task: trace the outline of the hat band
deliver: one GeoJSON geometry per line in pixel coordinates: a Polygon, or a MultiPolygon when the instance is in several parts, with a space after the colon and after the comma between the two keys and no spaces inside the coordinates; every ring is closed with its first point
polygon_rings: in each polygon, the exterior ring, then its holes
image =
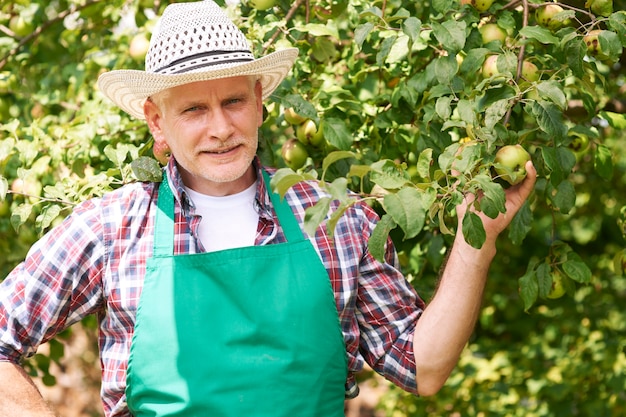
{"type": "Polygon", "coordinates": [[[199,68],[208,67],[218,65],[242,62],[249,62],[255,59],[250,51],[243,50],[241,51],[214,51],[201,53],[186,57],[172,62],[167,65],[154,71],[154,73],[165,74],[178,74],[192,71],[199,68]]]}

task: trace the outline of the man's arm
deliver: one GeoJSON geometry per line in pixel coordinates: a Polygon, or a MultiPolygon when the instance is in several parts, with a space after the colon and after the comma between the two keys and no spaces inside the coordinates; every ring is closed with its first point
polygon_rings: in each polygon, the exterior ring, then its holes
{"type": "Polygon", "coordinates": [[[496,238],[509,224],[530,194],[535,184],[536,172],[530,161],[527,165],[528,175],[524,182],[506,190],[506,204],[507,212],[493,220],[480,214],[486,233],[486,240],[481,249],[477,250],[466,243],[461,230],[461,220],[467,208],[467,204],[458,207],[459,224],[455,240],[435,295],[416,324],[414,338],[414,352],[416,364],[417,386],[420,395],[432,395],[439,391],[456,365],[460,355],[472,333],[479,314],[489,267],[496,253],[496,238]]]}
{"type": "Polygon", "coordinates": [[[0,362],[0,417],[55,417],[55,414],[47,405],[40,393],[31,379],[20,366],[9,362],[0,362]]]}

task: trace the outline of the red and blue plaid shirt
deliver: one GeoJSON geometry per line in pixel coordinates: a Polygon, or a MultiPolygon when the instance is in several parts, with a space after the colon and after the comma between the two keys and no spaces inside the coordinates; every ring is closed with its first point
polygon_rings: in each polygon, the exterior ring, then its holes
{"type": "MultiPolygon", "coordinates": [[[[52,230],[32,247],[26,258],[0,285],[0,361],[19,362],[21,358],[33,355],[39,346],[59,332],[90,314],[96,314],[99,320],[99,340],[102,375],[101,395],[106,416],[129,416],[125,398],[126,372],[137,307],[148,257],[152,255],[154,222],[159,183],[133,183],[101,197],[84,202],[59,226],[52,230]]],[[[373,369],[407,391],[416,393],[415,368],[413,353],[413,328],[425,305],[399,270],[394,250],[389,243],[385,263],[377,262],[368,251],[368,240],[378,219],[376,213],[363,202],[346,210],[330,239],[325,227],[321,227],[310,238],[328,272],[334,292],[350,366],[345,396],[354,397],[358,391],[354,376],[367,362],[373,369]]],[[[186,195],[175,165],[172,161],[166,170],[175,191],[175,255],[203,252],[197,233],[200,220],[186,195]]],[[[256,246],[285,242],[285,237],[277,221],[264,182],[258,181],[256,205],[259,215],[256,246]]],[[[326,195],[315,183],[298,183],[285,196],[301,225],[305,210],[326,195]]]]}

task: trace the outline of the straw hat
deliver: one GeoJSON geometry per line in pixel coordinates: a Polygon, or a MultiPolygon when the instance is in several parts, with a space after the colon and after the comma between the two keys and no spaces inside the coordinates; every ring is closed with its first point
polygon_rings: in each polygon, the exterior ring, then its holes
{"type": "Polygon", "coordinates": [[[278,86],[290,70],[299,52],[296,48],[280,50],[258,59],[254,58],[247,40],[242,32],[234,24],[220,7],[211,0],[205,0],[196,2],[171,4],[167,6],[150,40],[150,46],[145,59],[145,71],[135,70],[115,70],[101,74],[98,80],[98,87],[103,93],[127,113],[139,119],[144,119],[143,106],[146,99],[156,93],[173,87],[198,81],[249,75],[258,75],[263,88],[263,99],[267,98],[278,86]]]}

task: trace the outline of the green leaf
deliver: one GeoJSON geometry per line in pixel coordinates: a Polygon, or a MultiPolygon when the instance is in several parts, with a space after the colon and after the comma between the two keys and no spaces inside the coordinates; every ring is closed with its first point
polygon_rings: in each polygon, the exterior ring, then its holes
{"type": "Polygon", "coordinates": [[[349,150],[353,142],[353,135],[347,126],[345,121],[338,118],[331,118],[324,119],[323,128],[324,136],[329,144],[340,150],[349,150]]]}
{"type": "Polygon", "coordinates": [[[465,240],[469,245],[477,249],[480,249],[484,243],[486,239],[486,233],[482,221],[478,215],[468,210],[465,214],[462,221],[462,229],[465,240]]]}
{"type": "Polygon", "coordinates": [[[474,125],[476,122],[476,114],[473,102],[465,99],[460,99],[457,104],[457,110],[458,114],[462,121],[463,121],[470,125],[474,125]]]}
{"type": "Polygon", "coordinates": [[[488,107],[485,112],[485,126],[489,129],[493,129],[496,124],[505,116],[510,106],[511,101],[507,99],[503,99],[497,101],[488,107]]]}
{"type": "Polygon", "coordinates": [[[364,42],[375,26],[372,22],[367,22],[360,25],[355,29],[355,34],[354,34],[356,45],[361,49],[364,42]]]}
{"type": "Polygon", "coordinates": [[[60,206],[55,204],[56,205],[50,205],[43,209],[42,213],[38,216],[36,220],[38,225],[41,229],[47,229],[51,224],[60,214],[62,209],[60,206]]]}
{"type": "Polygon", "coordinates": [[[350,151],[335,151],[330,153],[323,159],[322,168],[323,172],[327,171],[330,166],[339,160],[353,158],[357,158],[356,154],[350,151]]]}
{"type": "Polygon", "coordinates": [[[376,62],[379,67],[383,67],[385,63],[398,37],[397,35],[395,36],[388,37],[383,40],[379,50],[376,55],[376,62]]]}
{"type": "Polygon", "coordinates": [[[371,181],[386,189],[399,189],[410,183],[410,179],[403,169],[402,169],[394,162],[390,160],[382,160],[376,162],[371,165],[371,170],[370,177],[371,181]]]}
{"type": "Polygon", "coordinates": [[[549,135],[557,139],[563,139],[567,134],[568,129],[566,124],[563,122],[562,113],[554,104],[543,101],[535,101],[530,103],[530,108],[531,114],[535,117],[540,128],[549,135]]]}
{"type": "Polygon", "coordinates": [[[626,130],[626,117],[624,114],[616,113],[608,111],[601,111],[600,116],[609,123],[610,126],[616,129],[622,130],[626,130]]]}
{"type": "Polygon", "coordinates": [[[422,23],[419,18],[413,17],[408,17],[404,22],[402,26],[403,31],[409,38],[411,44],[415,42],[418,39],[421,28],[422,23]]]}
{"type": "Polygon", "coordinates": [[[549,29],[543,27],[537,26],[525,26],[519,31],[520,35],[524,36],[531,39],[534,39],[541,43],[546,44],[559,44],[559,38],[555,37],[549,29]]]}
{"type": "Polygon", "coordinates": [[[537,278],[534,269],[529,269],[525,275],[519,279],[519,287],[520,295],[524,304],[524,310],[528,311],[536,301],[538,296],[538,287],[537,278]]]}
{"type": "Polygon", "coordinates": [[[514,245],[520,245],[528,233],[532,229],[533,219],[533,215],[529,204],[526,200],[520,209],[516,214],[513,219],[509,227],[509,233],[508,235],[514,245]]]}
{"type": "Polygon", "coordinates": [[[284,197],[287,191],[294,185],[300,182],[305,180],[312,179],[310,175],[296,173],[292,170],[288,168],[283,168],[276,171],[270,181],[270,185],[273,191],[276,192],[279,196],[284,197]]]}
{"type": "Polygon", "coordinates": [[[281,103],[284,108],[293,108],[294,111],[301,116],[315,121],[317,126],[319,119],[317,111],[313,105],[309,102],[304,99],[301,95],[297,94],[286,95],[282,100],[281,103]]]}
{"type": "MultiPolygon", "coordinates": [[[[435,67],[436,75],[437,79],[440,84],[450,84],[457,71],[458,64],[453,56],[443,56],[438,58],[435,62],[435,67]]],[[[449,96],[445,96],[446,98],[453,99],[449,96]]],[[[444,120],[448,118],[446,117],[444,120]]]]}
{"type": "Polygon", "coordinates": [[[131,166],[133,173],[138,180],[144,182],[158,182],[162,181],[163,173],[159,164],[155,159],[146,156],[142,156],[132,161],[131,166]]]}
{"type": "Polygon", "coordinates": [[[310,236],[314,236],[317,229],[321,223],[325,220],[328,215],[329,207],[330,209],[331,198],[327,197],[322,197],[312,206],[306,209],[305,213],[304,222],[304,231],[310,236]]]}
{"type": "Polygon", "coordinates": [[[340,37],[336,27],[331,24],[331,20],[325,25],[317,23],[311,23],[303,25],[298,27],[298,30],[302,32],[307,32],[312,35],[316,37],[330,36],[336,39],[340,39],[340,37]]]}
{"type": "Polygon", "coordinates": [[[560,183],[556,189],[551,186],[548,187],[549,193],[549,197],[552,202],[556,208],[558,208],[561,213],[567,214],[574,208],[576,200],[576,193],[573,184],[569,180],[565,180],[560,183]]]}
{"type": "Polygon", "coordinates": [[[461,64],[460,69],[460,74],[469,74],[473,75],[477,73],[481,68],[486,56],[489,52],[489,50],[485,48],[476,48],[469,51],[461,64]]]}
{"type": "Polygon", "coordinates": [[[12,210],[11,215],[11,225],[16,229],[17,229],[28,220],[32,212],[33,208],[32,204],[20,204],[19,206],[12,210]]]}
{"type": "Polygon", "coordinates": [[[562,110],[566,109],[567,103],[567,99],[560,84],[555,81],[550,80],[546,81],[540,82],[537,85],[537,90],[541,97],[543,97],[549,100],[558,106],[562,110]]]}
{"type": "Polygon", "coordinates": [[[613,30],[618,34],[618,38],[621,39],[622,45],[624,47],[626,47],[626,11],[622,10],[611,15],[608,20],[609,28],[613,30]]]}
{"type": "Polygon", "coordinates": [[[2,176],[0,176],[0,201],[6,200],[5,199],[9,189],[9,184],[6,178],[2,176]]]}
{"type": "Polygon", "coordinates": [[[446,120],[450,117],[452,112],[451,107],[452,96],[445,96],[437,99],[435,107],[436,111],[438,115],[441,119],[446,120]]]}
{"type": "Polygon", "coordinates": [[[490,218],[496,218],[501,213],[507,212],[505,206],[506,198],[503,188],[498,184],[493,182],[491,178],[488,175],[482,174],[473,178],[472,181],[478,183],[483,195],[480,198],[480,203],[481,211],[490,218]]]}
{"type": "Polygon", "coordinates": [[[579,78],[584,78],[584,67],[583,62],[587,51],[587,47],[581,38],[577,37],[567,42],[563,48],[567,63],[568,68],[572,71],[573,75],[579,78]]]}
{"type": "Polygon", "coordinates": [[[591,282],[592,276],[591,270],[589,268],[585,263],[579,260],[567,260],[563,265],[563,270],[568,277],[575,281],[580,283],[587,284],[591,282]]]}
{"type": "Polygon", "coordinates": [[[432,23],[433,33],[443,48],[445,49],[453,55],[462,50],[465,45],[466,39],[466,24],[464,21],[446,20],[442,25],[434,21],[432,23]]]}
{"type": "Polygon", "coordinates": [[[433,162],[433,148],[428,148],[423,150],[420,154],[418,158],[417,165],[417,172],[420,177],[426,179],[430,179],[430,168],[433,162]]]}
{"type": "Polygon", "coordinates": [[[605,30],[599,34],[598,38],[600,49],[604,55],[608,56],[611,61],[617,61],[620,57],[622,53],[623,48],[619,38],[617,34],[611,31],[605,30]]]}
{"type": "Polygon", "coordinates": [[[395,223],[401,227],[405,235],[405,239],[409,239],[417,235],[422,229],[424,225],[427,212],[436,197],[434,191],[429,191],[423,192],[411,187],[405,187],[397,193],[384,195],[384,207],[387,213],[391,215],[395,223]]]}
{"type": "Polygon", "coordinates": [[[550,265],[545,262],[538,265],[536,269],[536,279],[538,287],[538,295],[544,298],[547,296],[551,289],[553,281],[550,265]]]}
{"type": "Polygon", "coordinates": [[[317,37],[313,42],[311,50],[311,56],[317,61],[323,63],[333,61],[338,53],[334,42],[330,39],[326,37],[317,37]]]}
{"type": "Polygon", "coordinates": [[[380,262],[384,262],[385,254],[385,247],[390,231],[397,226],[392,217],[388,214],[384,214],[376,225],[372,233],[368,242],[368,248],[373,257],[380,262]]]}
{"type": "Polygon", "coordinates": [[[550,177],[551,183],[555,185],[560,183],[569,176],[576,162],[575,156],[569,148],[561,147],[556,148],[543,146],[545,147],[541,147],[541,153],[546,166],[551,170],[550,177]]]}
{"type": "Polygon", "coordinates": [[[0,141],[0,163],[1,163],[9,158],[15,151],[15,141],[13,138],[9,137],[0,141]]]}
{"type": "Polygon", "coordinates": [[[595,171],[604,179],[607,180],[611,179],[613,175],[613,167],[612,154],[611,149],[604,145],[598,145],[595,153],[594,164],[595,171]]]}

